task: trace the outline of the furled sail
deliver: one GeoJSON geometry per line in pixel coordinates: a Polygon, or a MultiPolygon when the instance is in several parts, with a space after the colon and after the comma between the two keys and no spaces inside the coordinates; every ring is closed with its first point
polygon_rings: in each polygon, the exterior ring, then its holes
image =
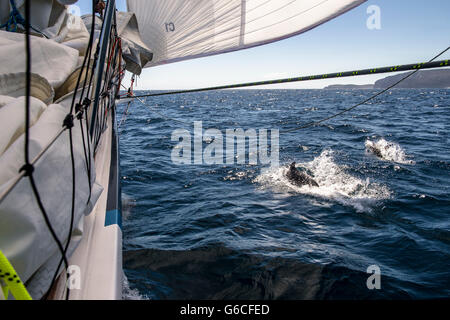
{"type": "Polygon", "coordinates": [[[143,40],[153,51],[153,60],[147,63],[147,67],[243,49],[276,41],[302,33],[344,13],[367,0],[151,0],[127,0],[128,10],[136,14],[143,40]]]}

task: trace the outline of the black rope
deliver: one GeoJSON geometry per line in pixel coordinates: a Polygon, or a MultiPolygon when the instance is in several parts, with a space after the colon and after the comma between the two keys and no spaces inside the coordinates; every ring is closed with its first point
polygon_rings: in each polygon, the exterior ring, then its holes
{"type": "MultiPolygon", "coordinates": [[[[75,212],[74,214],[75,208],[76,186],[76,175],[74,154],[73,145],[73,135],[71,127],[69,130],[70,150],[71,159],[72,173],[72,195],[71,212],[71,216],[69,232],[68,238],[64,252],[67,254],[68,248],[69,248],[72,236],[74,220],[75,212]]],[[[67,287],[66,296],[66,300],[70,299],[69,298],[70,293],[70,289],[68,288],[67,287]]]]}
{"type": "MultiPolygon", "coordinates": [[[[31,65],[30,30],[30,5],[29,0],[25,0],[25,22],[26,36],[25,40],[26,58],[26,99],[25,122],[25,148],[24,152],[25,158],[25,166],[30,170],[29,153],[29,137],[30,115],[30,103],[31,81],[31,65]]],[[[27,176],[32,176],[32,169],[31,171],[27,171],[27,176]]]]}
{"type": "MultiPolygon", "coordinates": [[[[64,253],[63,257],[65,258],[67,254],[68,249],[70,245],[74,220],[75,198],[76,187],[75,172],[75,162],[73,148],[73,140],[72,129],[74,125],[73,120],[73,116],[70,114],[66,116],[66,117],[62,125],[69,130],[69,142],[71,158],[72,178],[72,190],[71,213],[71,217],[70,221],[68,239],[64,248],[64,253]]],[[[59,270],[64,259],[61,259],[55,272],[53,276],[51,284],[45,296],[47,297],[50,292],[59,273],[59,270]]],[[[69,300],[70,293],[70,289],[67,288],[65,296],[65,300],[69,300]]],[[[67,265],[66,268],[67,271],[67,265]]]]}
{"type": "Polygon", "coordinates": [[[328,79],[368,75],[396,72],[406,71],[437,68],[449,66],[449,60],[431,62],[410,64],[403,65],[366,69],[350,71],[316,75],[302,76],[290,78],[279,79],[255,82],[243,83],[227,85],[184,90],[155,93],[133,96],[137,98],[168,95],[190,93],[209,91],[228,89],[249,87],[266,85],[270,85],[286,83],[328,79]]]}
{"type": "Polygon", "coordinates": [[[89,188],[89,196],[87,202],[88,204],[91,199],[92,186],[91,179],[91,161],[90,138],[88,126],[87,116],[87,111],[90,105],[90,100],[86,97],[89,97],[90,87],[92,82],[93,70],[92,68],[91,75],[88,80],[92,54],[93,39],[93,35],[95,32],[95,12],[96,0],[91,1],[93,4],[92,19],[90,36],[87,50],[88,62],[83,83],[83,88],[77,105],[80,111],[83,111],[78,118],[80,124],[80,128],[83,142],[83,147],[85,158],[85,163],[87,172],[87,176],[89,188]],[[84,110],[86,110],[85,116],[86,118],[86,138],[85,137],[83,123],[83,118],[84,110]],[[88,85],[88,89],[87,94],[83,101],[82,100],[86,88],[86,84],[88,85]],[[86,151],[86,143],[85,139],[87,138],[88,151],[86,151]]]}
{"type": "MultiPolygon", "coordinates": [[[[97,112],[97,119],[95,128],[91,128],[94,146],[94,150],[96,150],[100,141],[100,138],[107,125],[109,107],[112,108],[111,103],[117,95],[118,87],[114,95],[111,94],[113,80],[116,76],[115,69],[117,57],[120,52],[120,46],[119,48],[120,41],[118,37],[116,19],[115,13],[112,18],[114,19],[114,23],[111,24],[111,28],[109,36],[109,44],[106,51],[108,52],[107,69],[105,73],[105,80],[102,85],[99,95],[101,99],[97,106],[100,106],[100,113],[97,112]],[[106,98],[108,98],[108,103],[106,103],[106,98]]],[[[118,77],[122,76],[119,72],[118,77]]]]}
{"type": "MultiPolygon", "coordinates": [[[[100,47],[100,42],[98,42],[96,48],[93,61],[92,70],[89,80],[88,87],[87,85],[88,90],[86,96],[83,101],[84,108],[85,112],[85,123],[87,132],[88,140],[88,153],[91,154],[91,143],[92,143],[91,139],[89,122],[88,115],[88,109],[90,108],[92,101],[89,99],[92,86],[92,83],[94,75],[94,71],[96,67],[98,59],[100,47]]],[[[95,12],[93,12],[92,17],[91,34],[93,34],[95,29],[95,12]]],[[[89,182],[91,179],[91,168],[92,164],[91,161],[91,157],[89,157],[89,182]]],[[[89,56],[89,61],[91,58],[92,47],[89,56]]],[[[92,0],[96,4],[98,0],[92,0]]]]}
{"type": "Polygon", "coordinates": [[[68,268],[68,262],[61,242],[55,232],[42,202],[33,176],[34,168],[30,162],[29,153],[30,109],[31,85],[31,48],[30,44],[31,40],[30,33],[30,0],[25,0],[25,32],[26,68],[26,91],[25,96],[26,96],[25,119],[25,145],[24,156],[25,164],[20,171],[25,171],[25,176],[28,176],[32,190],[47,227],[49,230],[62,256],[66,269],[68,268]]]}
{"type": "Polygon", "coordinates": [[[82,117],[84,113],[80,113],[80,116],[78,117],[82,139],[83,149],[85,159],[85,163],[87,175],[89,190],[89,196],[87,202],[88,204],[91,198],[92,188],[91,182],[90,161],[90,152],[88,157],[86,144],[88,144],[89,144],[89,141],[86,142],[86,138],[88,139],[89,139],[88,131],[86,134],[88,135],[85,137],[83,121],[82,117]]]}
{"type": "MultiPolygon", "coordinates": [[[[365,104],[370,101],[393,88],[399,84],[419,71],[421,69],[416,69],[416,70],[408,74],[393,84],[379,92],[371,96],[363,101],[356,104],[337,113],[321,119],[319,120],[310,122],[299,127],[283,131],[283,133],[287,133],[311,127],[317,125],[321,123],[337,117],[354,109],[360,106],[365,104]]],[[[430,59],[428,63],[431,63],[450,49],[450,47],[448,47],[441,52],[431,59],[430,59]]]]}
{"type": "MultiPolygon", "coordinates": [[[[97,44],[99,49],[98,52],[100,53],[98,57],[99,60],[97,66],[97,76],[95,88],[95,98],[93,102],[93,109],[91,121],[90,132],[92,139],[93,137],[94,153],[95,153],[99,142],[98,139],[99,135],[96,135],[94,131],[99,128],[97,124],[96,126],[98,112],[98,108],[100,100],[99,98],[102,91],[102,81],[105,74],[104,69],[104,65],[106,54],[111,45],[110,41],[106,41],[106,39],[110,40],[111,36],[111,31],[113,26],[111,18],[114,17],[115,19],[115,11],[113,11],[115,7],[115,1],[112,0],[107,2],[106,9],[105,19],[102,24],[102,28],[100,34],[99,40],[97,44]]],[[[109,80],[105,78],[105,81],[109,80]]],[[[114,23],[115,26],[115,20],[114,23]]]]}
{"type": "MultiPolygon", "coordinates": [[[[93,18],[90,36],[88,43],[87,49],[80,72],[78,76],[76,85],[72,99],[70,112],[64,120],[63,125],[69,132],[69,141],[71,162],[72,178],[72,190],[71,213],[70,224],[68,238],[64,251],[64,256],[66,256],[71,243],[74,222],[75,210],[76,184],[76,173],[73,143],[73,134],[72,129],[74,126],[74,118],[73,113],[74,107],[78,120],[80,121],[80,125],[85,161],[89,183],[89,189],[91,194],[90,170],[88,161],[83,128],[82,124],[83,106],[82,101],[86,86],[86,81],[89,73],[90,61],[93,39],[95,22],[94,5],[94,0],[93,3],[93,18]],[[86,70],[81,94],[79,99],[79,103],[75,104],[76,97],[83,73],[84,70],[86,70]]],[[[51,284],[46,295],[47,297],[54,284],[58,275],[63,260],[61,259],[53,276],[51,284]]],[[[68,300],[70,295],[70,289],[67,287],[65,298],[65,300],[68,300]]],[[[89,200],[91,195],[89,193],[89,200]]]]}

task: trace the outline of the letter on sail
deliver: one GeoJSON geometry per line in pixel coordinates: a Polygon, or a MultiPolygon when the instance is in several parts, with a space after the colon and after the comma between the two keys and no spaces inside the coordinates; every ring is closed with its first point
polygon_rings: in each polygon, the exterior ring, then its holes
{"type": "Polygon", "coordinates": [[[366,0],[150,0],[127,0],[128,11],[134,12],[138,20],[141,35],[146,45],[151,48],[154,54],[153,60],[145,66],[147,67],[243,49],[272,42],[293,36],[307,31],[323,23],[340,15],[364,2],[366,0]]]}

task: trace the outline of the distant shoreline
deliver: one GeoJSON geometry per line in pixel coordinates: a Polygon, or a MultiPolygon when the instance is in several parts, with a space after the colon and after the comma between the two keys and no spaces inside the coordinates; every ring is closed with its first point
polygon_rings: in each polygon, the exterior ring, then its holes
{"type": "MultiPolygon", "coordinates": [[[[437,70],[422,70],[418,72],[402,82],[398,84],[395,88],[412,89],[450,89],[450,69],[439,69],[437,70]]],[[[407,75],[405,73],[395,75],[386,77],[377,81],[373,84],[356,85],[354,84],[342,84],[330,85],[324,88],[328,90],[333,89],[384,89],[394,84],[407,75]]]]}

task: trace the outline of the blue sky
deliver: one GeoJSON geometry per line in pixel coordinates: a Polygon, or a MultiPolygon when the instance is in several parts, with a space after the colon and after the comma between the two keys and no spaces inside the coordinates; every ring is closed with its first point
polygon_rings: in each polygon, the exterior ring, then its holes
{"type": "MultiPolygon", "coordinates": [[[[426,61],[450,45],[450,0],[370,0],[360,6],[341,16],[304,34],[267,45],[240,51],[145,69],[139,78],[137,89],[183,89],[286,77],[342,71],[364,68],[385,66],[426,61]],[[369,16],[366,9],[371,5],[378,5],[381,10],[381,30],[370,30],[365,26],[369,16]]],[[[270,88],[321,88],[329,84],[344,83],[353,83],[358,84],[371,83],[387,75],[377,75],[333,80],[323,80],[270,86],[270,88]]],[[[83,0],[76,3],[84,13],[90,10],[90,0],[83,0]]],[[[117,1],[119,9],[126,10],[125,0],[117,1]]],[[[450,52],[441,58],[450,59],[450,52]]],[[[129,76],[124,83],[127,84],[129,76]]]]}

